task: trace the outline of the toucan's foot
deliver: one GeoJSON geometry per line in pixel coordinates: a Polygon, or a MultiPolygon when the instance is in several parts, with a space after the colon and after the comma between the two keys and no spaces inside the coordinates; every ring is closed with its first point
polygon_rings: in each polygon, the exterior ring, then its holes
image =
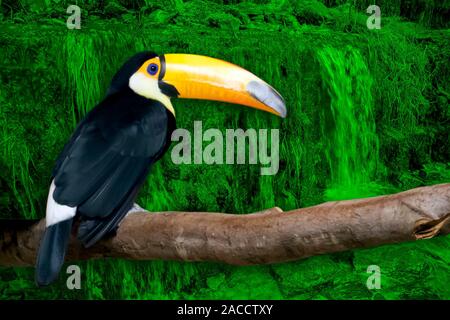
{"type": "Polygon", "coordinates": [[[125,218],[130,214],[136,213],[139,212],[144,212],[148,211],[146,210],[140,206],[136,203],[134,203],[132,207],[127,213],[125,217],[125,218]]]}
{"type": "Polygon", "coordinates": [[[146,211],[145,209],[144,209],[136,203],[134,203],[132,208],[128,211],[127,215],[131,213],[146,211]]]}
{"type": "MultiPolygon", "coordinates": [[[[134,203],[132,208],[128,211],[125,217],[125,218],[130,214],[134,214],[132,213],[147,211],[138,205],[139,204],[134,203]]],[[[117,235],[117,232],[120,226],[120,224],[117,226],[109,232],[107,233],[105,237],[110,238],[108,237],[113,237],[117,235]]]]}

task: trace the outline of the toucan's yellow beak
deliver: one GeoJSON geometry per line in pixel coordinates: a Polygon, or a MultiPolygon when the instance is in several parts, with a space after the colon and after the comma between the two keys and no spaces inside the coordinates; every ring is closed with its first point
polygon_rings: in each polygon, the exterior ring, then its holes
{"type": "Polygon", "coordinates": [[[167,54],[160,56],[161,64],[161,70],[159,81],[171,86],[175,88],[179,98],[188,98],[220,101],[244,105],[276,114],[284,118],[286,115],[286,107],[283,99],[278,92],[265,82],[246,70],[236,65],[217,59],[204,56],[187,54],[167,54]]]}

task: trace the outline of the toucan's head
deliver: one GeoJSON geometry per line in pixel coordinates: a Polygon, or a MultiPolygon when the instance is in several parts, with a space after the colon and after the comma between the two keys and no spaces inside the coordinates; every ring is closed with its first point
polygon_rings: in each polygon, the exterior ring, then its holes
{"type": "Polygon", "coordinates": [[[184,54],[169,54],[159,55],[149,52],[143,52],[137,54],[128,60],[116,74],[113,79],[109,90],[109,94],[119,91],[127,86],[136,93],[147,98],[160,101],[170,111],[175,114],[173,107],[170,101],[171,97],[213,100],[239,104],[270,112],[284,118],[286,114],[286,109],[284,101],[280,94],[268,84],[243,68],[221,60],[198,55],[184,54]]]}

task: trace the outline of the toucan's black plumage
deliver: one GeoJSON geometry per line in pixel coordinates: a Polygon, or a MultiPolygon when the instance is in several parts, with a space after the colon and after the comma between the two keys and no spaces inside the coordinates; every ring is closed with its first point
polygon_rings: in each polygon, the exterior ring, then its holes
{"type": "MultiPolygon", "coordinates": [[[[137,94],[128,87],[129,78],[143,63],[154,55],[147,53],[140,53],[128,61],[114,76],[106,98],[92,110],[85,117],[78,125],[74,133],[57,159],[53,172],[54,189],[53,198],[58,204],[77,208],[77,214],[81,221],[78,231],[78,237],[86,247],[91,246],[106,234],[114,230],[132,206],[138,191],[145,179],[152,164],[160,158],[168,148],[171,134],[175,127],[175,117],[159,101],[148,99],[137,94]]],[[[37,261],[36,282],[41,285],[45,285],[55,280],[63,263],[72,224],[72,218],[48,227],[41,243],[37,261]]]]}
{"type": "Polygon", "coordinates": [[[132,75],[139,69],[144,62],[152,58],[157,57],[157,54],[149,51],[143,51],[145,52],[140,52],[129,58],[114,75],[112,79],[109,87],[107,92],[107,96],[111,95],[124,90],[129,89],[129,80],[132,75]]]}

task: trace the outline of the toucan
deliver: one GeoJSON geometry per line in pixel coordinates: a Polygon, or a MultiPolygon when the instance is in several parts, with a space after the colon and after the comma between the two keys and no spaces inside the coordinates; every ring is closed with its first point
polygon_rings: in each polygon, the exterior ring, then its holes
{"type": "Polygon", "coordinates": [[[113,77],[104,99],[87,114],[78,125],[55,162],[46,206],[46,228],[41,240],[36,261],[35,281],[40,286],[48,285],[56,280],[64,261],[65,255],[73,228],[84,247],[88,248],[104,237],[114,234],[122,220],[132,208],[136,197],[149,172],[152,164],[162,157],[169,147],[172,133],[175,129],[175,111],[170,98],[187,98],[212,100],[244,105],[269,112],[282,117],[286,116],[285,102],[276,90],[253,74],[237,65],[206,56],[187,54],[168,54],[158,55],[152,52],[140,52],[128,59],[113,77]]]}

